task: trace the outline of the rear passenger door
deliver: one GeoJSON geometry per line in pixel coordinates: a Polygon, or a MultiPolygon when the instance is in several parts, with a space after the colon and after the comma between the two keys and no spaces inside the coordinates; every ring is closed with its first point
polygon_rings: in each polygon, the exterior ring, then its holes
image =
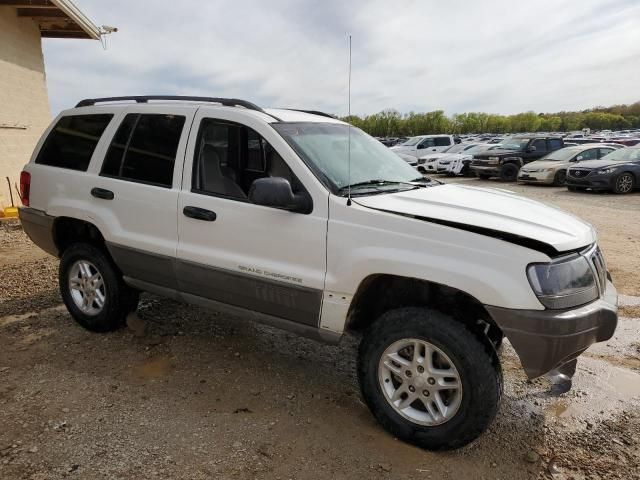
{"type": "Polygon", "coordinates": [[[318,327],[326,270],[326,244],[328,213],[328,192],[302,163],[283,138],[264,122],[253,119],[239,109],[203,109],[197,113],[187,151],[183,187],[178,204],[179,240],[176,265],[180,291],[187,295],[212,300],[271,315],[297,324],[318,327]],[[313,207],[311,213],[299,213],[253,204],[247,198],[253,180],[267,176],[287,178],[295,194],[306,191],[312,199],[313,207]]]}
{"type": "Polygon", "coordinates": [[[174,267],[177,244],[177,226],[176,209],[181,181],[185,149],[195,107],[167,106],[147,106],[143,108],[132,106],[123,111],[119,122],[113,129],[111,140],[105,144],[101,157],[105,159],[96,166],[87,191],[92,203],[92,220],[103,233],[110,252],[125,276],[145,282],[170,288],[177,288],[174,267]]]}

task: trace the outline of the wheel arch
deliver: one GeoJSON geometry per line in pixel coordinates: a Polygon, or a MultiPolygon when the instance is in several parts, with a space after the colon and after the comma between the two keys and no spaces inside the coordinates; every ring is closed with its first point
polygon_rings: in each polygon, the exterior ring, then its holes
{"type": "Polygon", "coordinates": [[[100,231],[93,223],[71,217],[61,216],[54,220],[52,233],[54,242],[58,252],[58,256],[61,256],[70,245],[81,242],[88,243],[101,249],[110,257],[104,237],[100,231]]]}
{"type": "Polygon", "coordinates": [[[489,338],[494,345],[502,339],[503,333],[480,301],[468,293],[450,286],[427,280],[409,277],[405,277],[389,274],[371,274],[361,281],[349,307],[345,327],[345,331],[358,333],[363,331],[381,315],[389,310],[405,307],[425,307],[432,308],[452,316],[455,320],[464,324],[475,332],[489,338]]]}

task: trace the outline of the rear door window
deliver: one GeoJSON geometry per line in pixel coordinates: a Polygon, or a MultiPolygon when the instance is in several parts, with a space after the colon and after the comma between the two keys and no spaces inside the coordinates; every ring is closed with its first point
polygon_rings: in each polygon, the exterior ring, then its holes
{"type": "Polygon", "coordinates": [[[549,146],[549,150],[552,151],[557,150],[563,147],[563,142],[559,139],[550,139],[548,140],[549,146]]]}
{"type": "Polygon", "coordinates": [[[81,171],[86,171],[96,147],[103,133],[113,116],[112,114],[92,114],[88,115],[74,115],[62,117],[48,135],[34,163],[45,165],[81,171]]]}
{"type": "Polygon", "coordinates": [[[100,175],[165,187],[171,187],[173,176],[175,160],[185,121],[185,116],[160,114],[128,114],[119,127],[106,154],[104,163],[100,175]]]}
{"type": "Polygon", "coordinates": [[[436,137],[434,140],[435,147],[436,146],[447,146],[451,145],[451,139],[448,137],[436,137]]]}

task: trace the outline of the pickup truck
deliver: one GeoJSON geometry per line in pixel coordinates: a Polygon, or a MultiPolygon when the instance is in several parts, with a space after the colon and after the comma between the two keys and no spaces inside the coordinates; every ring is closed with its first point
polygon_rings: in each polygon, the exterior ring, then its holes
{"type": "Polygon", "coordinates": [[[522,166],[528,163],[541,158],[549,153],[564,147],[564,140],[560,137],[549,137],[518,135],[506,139],[489,152],[482,153],[475,155],[470,167],[471,171],[483,180],[492,177],[498,177],[505,181],[515,181],[522,166]]]}
{"type": "Polygon", "coordinates": [[[400,153],[417,157],[423,156],[428,153],[441,152],[460,142],[460,141],[451,135],[419,135],[410,138],[403,143],[402,143],[389,148],[396,153],[400,153]]]}

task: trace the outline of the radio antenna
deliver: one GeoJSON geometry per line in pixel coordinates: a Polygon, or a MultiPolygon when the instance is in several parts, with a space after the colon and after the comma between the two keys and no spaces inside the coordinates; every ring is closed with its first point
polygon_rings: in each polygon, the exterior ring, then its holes
{"type": "Polygon", "coordinates": [[[349,55],[348,78],[348,193],[347,206],[351,206],[352,203],[351,198],[351,146],[350,148],[351,140],[351,83],[351,76],[352,54],[352,38],[349,34],[349,55]]]}

